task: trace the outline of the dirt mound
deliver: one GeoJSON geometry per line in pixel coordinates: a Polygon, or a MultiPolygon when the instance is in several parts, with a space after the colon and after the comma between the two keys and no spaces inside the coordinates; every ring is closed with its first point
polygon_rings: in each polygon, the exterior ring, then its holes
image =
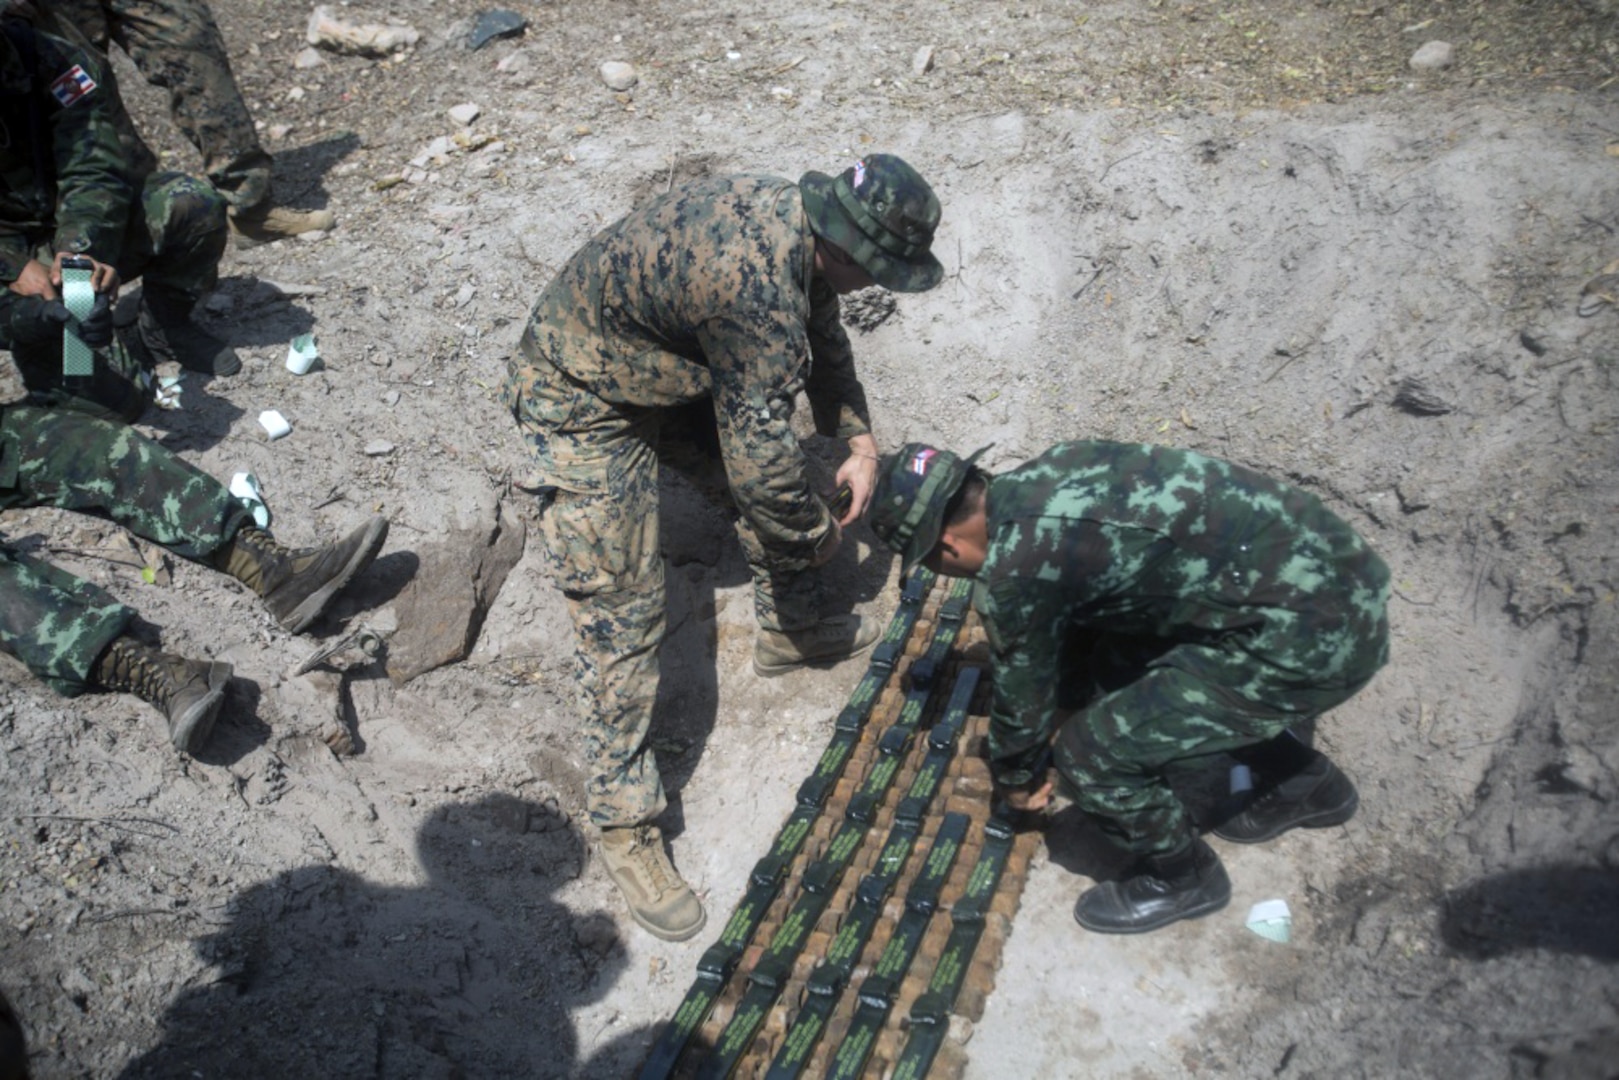
{"type": "MultiPolygon", "coordinates": [[[[1363,811],[1346,828],[1223,852],[1237,893],[1229,912],[1134,940],[1084,935],[1071,922],[1085,833],[1059,813],[1014,925],[995,993],[967,1045],[970,1076],[1588,1076],[1612,1062],[1619,738],[1614,729],[1619,306],[1580,304],[1582,287],[1619,255],[1614,14],[1598,5],[1089,5],[725,6],[663,3],[523,6],[527,35],[466,50],[475,4],[402,0],[364,15],[412,22],[423,42],[392,61],[337,57],[295,68],[307,10],[219,0],[213,4],[276,161],[281,198],[338,212],[330,236],[232,252],[204,318],[240,348],[243,374],[187,388],[182,411],[149,415],[146,429],[213,474],[256,473],[287,542],[310,543],[380,511],[394,522],[389,548],[310,638],[284,635],[243,590],[185,562],[148,585],[114,527],[48,511],[6,512],[0,529],[134,603],[176,649],[230,659],[239,677],[205,756],[177,759],[152,712],[128,696],[62,700],[8,669],[0,682],[0,937],[5,987],[29,1029],[38,1075],[627,1076],[687,986],[706,938],[669,946],[636,931],[581,843],[567,620],[532,542],[502,586],[469,659],[395,686],[382,658],[347,652],[315,682],[293,673],[310,651],[362,619],[386,633],[421,566],[446,567],[449,538],[529,516],[523,448],[492,399],[531,299],[579,242],[641,198],[709,172],[834,170],[868,149],[901,153],[934,182],[946,211],[938,249],[950,277],[933,293],[853,304],[854,342],[884,447],[926,438],[967,450],[992,441],[991,469],[1073,436],[1165,441],[1226,457],[1308,486],[1365,533],[1395,570],[1393,662],[1366,693],[1318,722],[1314,735],[1361,785],[1363,811]],[[1248,904],[1285,897],[1295,914],[1291,944],[1279,947],[1243,928],[1248,904]],[[314,331],[325,366],[300,379],[281,367],[291,337],[314,331]],[[1453,45],[1451,66],[1418,74],[1407,60],[1431,38],[1453,45]],[[632,62],[640,81],[615,93],[597,75],[604,60],[632,62]],[[291,419],[293,435],[270,444],[252,421],[266,407],[291,419]],[[331,723],[353,734],[359,754],[333,756],[331,723]],[[447,114],[468,100],[482,111],[469,126],[447,114]]],[[[677,864],[726,913],[824,744],[859,665],[762,681],[752,676],[747,570],[721,514],[672,477],[665,523],[672,619],[654,743],[679,796],[670,821],[677,864]]],[[[883,616],[895,605],[895,563],[859,531],[834,566],[844,601],[883,616]]],[[[175,165],[193,163],[127,65],[120,80],[175,165]]]]}

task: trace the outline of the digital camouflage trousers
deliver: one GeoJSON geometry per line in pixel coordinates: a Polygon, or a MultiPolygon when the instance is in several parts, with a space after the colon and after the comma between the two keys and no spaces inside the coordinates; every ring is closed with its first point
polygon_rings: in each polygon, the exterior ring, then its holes
{"type": "MultiPolygon", "coordinates": [[[[222,484],[132,428],[72,410],[13,405],[0,408],[0,510],[29,506],[53,506],[108,518],[143,538],[163,545],[184,558],[203,561],[230,539],[247,519],[247,512],[222,484]]],[[[72,695],[85,691],[98,656],[126,627],[135,613],[100,588],[0,541],[0,646],[60,693],[72,695]]]]}
{"type": "MultiPolygon", "coordinates": [[[[501,402],[513,413],[538,465],[534,486],[545,501],[541,523],[555,582],[565,595],[575,632],[575,678],[588,770],[587,811],[598,827],[625,827],[652,819],[664,810],[666,798],[648,737],[659,683],[658,648],[666,632],[665,570],[659,542],[659,457],[671,458],[703,488],[713,491],[725,483],[716,445],[706,446],[704,401],[677,408],[624,407],[600,399],[547,363],[532,360],[506,383],[501,402]]],[[[755,606],[761,627],[796,630],[817,620],[814,573],[778,570],[745,519],[737,520],[738,536],[755,581],[755,606]]]]}

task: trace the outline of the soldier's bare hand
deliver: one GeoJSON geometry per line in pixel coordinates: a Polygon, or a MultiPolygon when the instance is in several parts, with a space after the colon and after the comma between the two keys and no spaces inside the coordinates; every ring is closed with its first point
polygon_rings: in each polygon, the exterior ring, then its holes
{"type": "Polygon", "coordinates": [[[872,435],[866,434],[849,439],[850,455],[838,470],[836,481],[840,484],[847,484],[852,495],[849,509],[840,520],[840,524],[848,525],[860,519],[868,509],[875,490],[878,467],[877,445],[872,435]]]}
{"type": "Polygon", "coordinates": [[[1054,788],[1053,781],[1047,780],[1044,784],[1031,790],[1025,789],[1013,789],[1005,792],[1005,801],[1014,811],[1033,812],[1043,810],[1049,805],[1054,788]]]}
{"type": "MultiPolygon", "coordinates": [[[[91,279],[92,289],[97,293],[107,293],[110,299],[116,299],[120,283],[117,271],[111,264],[104,263],[89,256],[85,256],[93,265],[91,279]]],[[[61,262],[69,253],[57,252],[51,268],[50,281],[53,286],[60,288],[61,282],[61,262]]]]}
{"type": "Polygon", "coordinates": [[[36,296],[48,300],[55,300],[59,298],[56,290],[52,285],[51,270],[38,260],[29,260],[16,280],[9,285],[10,291],[23,296],[36,296]]]}

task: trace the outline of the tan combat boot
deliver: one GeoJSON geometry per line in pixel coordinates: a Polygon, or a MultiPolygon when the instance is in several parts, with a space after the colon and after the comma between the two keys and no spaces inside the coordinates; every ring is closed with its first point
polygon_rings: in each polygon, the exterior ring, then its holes
{"type": "Polygon", "coordinates": [[[305,211],[275,207],[265,210],[256,209],[243,213],[232,213],[229,219],[231,230],[235,234],[238,247],[251,247],[315,231],[327,231],[335,226],[335,216],[330,210],[311,210],[305,211]]]}
{"type": "Polygon", "coordinates": [[[388,521],[375,516],[339,542],[324,547],[294,550],[280,544],[269,533],[252,526],[243,526],[228,544],[214,553],[214,566],[247,585],[262,598],[275,620],[288,632],[299,633],[313,621],[341,588],[373,561],[388,534],[388,521]]]}
{"type": "Polygon", "coordinates": [[[758,630],[755,642],[753,667],[757,675],[768,677],[781,674],[808,663],[837,661],[864,652],[878,639],[880,629],[876,621],[853,614],[827,618],[806,629],[793,631],[758,630]]]}
{"type": "Polygon", "coordinates": [[[231,664],[217,661],[196,661],[154,649],[128,636],[119,636],[106,648],[96,665],[91,678],[96,685],[107,690],[132,692],[165,714],[172,744],[182,752],[193,753],[207,741],[224,699],[225,688],[233,673],[231,664]]]}
{"type": "Polygon", "coordinates": [[[600,833],[599,850],[604,866],[623,896],[635,921],[654,936],[667,941],[683,941],[698,933],[705,924],[706,914],[699,899],[673,866],[664,849],[661,831],[655,826],[642,825],[626,828],[603,828],[600,833]]]}

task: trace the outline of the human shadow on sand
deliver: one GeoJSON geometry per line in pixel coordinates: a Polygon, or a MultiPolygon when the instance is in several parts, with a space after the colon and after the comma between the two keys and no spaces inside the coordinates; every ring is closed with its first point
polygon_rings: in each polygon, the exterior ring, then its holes
{"type": "Polygon", "coordinates": [[[583,871],[584,851],[580,836],[552,805],[498,795],[436,809],[417,834],[417,852],[425,880],[414,886],[383,885],[336,866],[316,864],[287,871],[238,895],[227,909],[228,924],[194,944],[215,974],[211,982],[180,994],[162,1018],[162,1040],[123,1070],[122,1077],[325,1077],[438,1078],[516,1076],[550,1078],[624,1075],[634,1068],[649,1032],[627,1031],[582,1063],[570,1011],[601,998],[627,966],[612,917],[600,912],[578,916],[557,900],[555,894],[583,871]]]}

